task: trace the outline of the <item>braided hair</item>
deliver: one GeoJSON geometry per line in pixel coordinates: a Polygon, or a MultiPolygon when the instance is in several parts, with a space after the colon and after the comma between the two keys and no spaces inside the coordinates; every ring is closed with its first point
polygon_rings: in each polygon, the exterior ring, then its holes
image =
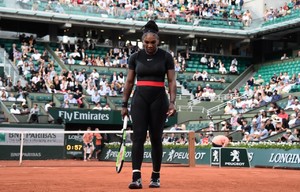
{"type": "Polygon", "coordinates": [[[149,33],[153,33],[155,35],[157,39],[159,39],[158,34],[159,30],[157,24],[156,25],[155,21],[151,20],[149,20],[141,29],[143,33],[142,39],[144,39],[145,35],[149,33]]]}
{"type": "Polygon", "coordinates": [[[144,34],[150,32],[157,34],[158,34],[159,30],[157,24],[154,22],[156,21],[150,20],[142,27],[142,30],[144,34]]]}

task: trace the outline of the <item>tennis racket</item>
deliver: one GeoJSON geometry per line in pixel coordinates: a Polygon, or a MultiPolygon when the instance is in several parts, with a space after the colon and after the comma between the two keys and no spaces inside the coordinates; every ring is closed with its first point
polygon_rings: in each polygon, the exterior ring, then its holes
{"type": "Polygon", "coordinates": [[[128,116],[125,116],[124,119],[122,131],[122,138],[117,157],[116,164],[116,172],[119,173],[121,172],[125,158],[126,150],[125,140],[126,138],[126,131],[128,119],[128,116]]]}

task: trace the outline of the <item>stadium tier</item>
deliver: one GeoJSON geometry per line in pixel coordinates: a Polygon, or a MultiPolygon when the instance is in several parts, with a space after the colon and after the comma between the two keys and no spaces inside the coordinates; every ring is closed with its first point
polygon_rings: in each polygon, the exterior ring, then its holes
{"type": "MultiPolygon", "coordinates": [[[[1,53],[0,62],[4,65],[1,76],[2,87],[1,116],[2,123],[19,124],[28,123],[29,114],[11,114],[15,105],[21,110],[25,104],[31,110],[36,104],[39,111],[38,124],[62,124],[62,119],[53,119],[53,114],[48,112],[49,103],[61,115],[81,113],[84,118],[85,114],[98,113],[107,113],[102,109],[107,106],[112,114],[119,113],[122,105],[122,95],[128,72],[128,57],[144,47],[139,30],[149,19],[156,20],[160,29],[160,47],[172,54],[176,66],[177,94],[176,106],[178,110],[177,116],[173,118],[165,128],[170,130],[175,123],[182,124],[184,129],[191,130],[204,134],[212,132],[212,135],[225,134],[233,135],[234,140],[243,140],[246,132],[253,136],[251,139],[257,141],[261,140],[260,136],[255,136],[241,124],[243,119],[252,129],[254,120],[259,124],[264,123],[266,117],[260,117],[260,111],[265,110],[269,119],[273,114],[271,103],[276,102],[280,108],[296,103],[296,99],[290,101],[289,94],[297,98],[300,91],[300,84],[297,80],[300,64],[299,55],[299,7],[296,1],[291,1],[285,6],[280,2],[273,2],[265,7],[257,0],[257,10],[250,1],[243,4],[228,2],[179,2],[175,4],[159,4],[158,2],[146,1],[131,6],[112,1],[108,7],[77,2],[67,3],[55,1],[0,1],[1,20],[4,24],[0,37],[1,53]],[[249,85],[253,95],[248,95],[245,87],[251,77],[263,81],[249,85]],[[274,10],[283,6],[286,12],[267,11],[262,9],[274,10]],[[275,82],[269,82],[275,74],[281,77],[275,82]],[[223,126],[224,120],[232,125],[230,130],[223,126]],[[11,79],[12,70],[19,76],[17,80],[11,79]],[[28,85],[20,86],[23,77],[28,85]],[[230,102],[233,108],[226,112],[230,102]],[[8,25],[14,20],[15,26],[8,25]],[[277,99],[275,91],[281,95],[277,99]],[[270,89],[265,86],[272,84],[270,89]],[[125,63],[121,64],[123,56],[125,63]],[[23,39],[23,34],[28,37],[23,39]],[[272,61],[267,58],[277,59],[272,61]],[[27,21],[22,24],[23,19],[27,21]]],[[[280,138],[287,129],[299,125],[295,122],[288,127],[285,123],[277,133],[280,138]]],[[[115,124],[117,130],[121,125],[118,121],[111,123],[100,122],[98,126],[102,129],[115,124]]],[[[288,118],[297,113],[294,106],[286,111],[288,118]]],[[[66,122],[66,129],[70,129],[78,121],[66,122]]],[[[90,125],[88,121],[83,120],[85,126],[90,125]]],[[[168,87],[167,77],[164,85],[168,87]]],[[[280,117],[279,109],[275,114],[280,117]]],[[[73,128],[78,130],[79,125],[73,128]]]]}

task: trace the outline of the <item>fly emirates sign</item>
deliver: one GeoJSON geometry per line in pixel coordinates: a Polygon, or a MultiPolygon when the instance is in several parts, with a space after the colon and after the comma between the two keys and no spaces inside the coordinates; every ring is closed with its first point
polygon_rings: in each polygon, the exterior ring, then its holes
{"type": "Polygon", "coordinates": [[[88,121],[109,121],[110,119],[110,114],[106,113],[96,112],[98,113],[87,111],[82,112],[76,111],[59,111],[59,117],[70,122],[75,120],[88,121]]]}

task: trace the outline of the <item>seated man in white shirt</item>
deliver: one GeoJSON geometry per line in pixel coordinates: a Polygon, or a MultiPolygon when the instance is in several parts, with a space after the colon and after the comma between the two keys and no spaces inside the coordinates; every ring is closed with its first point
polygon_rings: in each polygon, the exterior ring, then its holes
{"type": "Polygon", "coordinates": [[[69,56],[69,59],[67,59],[67,64],[74,65],[75,63],[75,61],[72,56],[69,56]]]}
{"type": "Polygon", "coordinates": [[[193,78],[194,81],[198,81],[202,80],[202,78],[201,74],[202,76],[201,72],[197,71],[193,74],[192,80],[193,78]]]}
{"type": "Polygon", "coordinates": [[[69,54],[69,56],[72,56],[75,60],[76,58],[76,60],[80,58],[80,53],[76,50],[74,50],[74,52],[69,54]]]}
{"type": "Polygon", "coordinates": [[[31,56],[32,59],[36,61],[40,59],[41,58],[41,54],[37,51],[39,50],[35,50],[35,51],[31,56]]]}
{"type": "Polygon", "coordinates": [[[107,90],[102,87],[104,86],[100,86],[100,88],[98,92],[99,92],[100,96],[106,96],[108,93],[105,91],[107,90]]]}
{"type": "Polygon", "coordinates": [[[100,103],[101,102],[97,103],[95,107],[94,106],[93,110],[102,110],[102,108],[100,103]]]}
{"type": "Polygon", "coordinates": [[[64,100],[68,100],[70,104],[77,104],[77,100],[73,97],[73,94],[68,94],[68,97],[64,100]]]}
{"type": "Polygon", "coordinates": [[[209,62],[208,61],[206,57],[206,55],[204,55],[200,60],[201,65],[202,64],[206,64],[205,65],[209,62]]]}
{"type": "Polygon", "coordinates": [[[219,69],[219,73],[222,74],[226,74],[227,72],[227,71],[224,64],[222,64],[224,63],[220,64],[219,69]]]}
{"type": "Polygon", "coordinates": [[[91,98],[91,101],[96,104],[100,102],[100,96],[98,92],[96,91],[95,91],[91,98]]]}
{"type": "Polygon", "coordinates": [[[111,109],[108,103],[102,108],[102,110],[111,111],[111,109]]]}
{"type": "Polygon", "coordinates": [[[13,114],[21,114],[20,110],[17,108],[16,104],[13,104],[11,110],[10,108],[10,113],[13,114]]]}
{"type": "Polygon", "coordinates": [[[233,63],[230,67],[230,73],[233,74],[238,74],[238,70],[236,65],[234,64],[233,63]]]}
{"type": "Polygon", "coordinates": [[[237,67],[238,63],[238,62],[236,58],[234,58],[231,63],[231,65],[236,65],[237,67]]]}

